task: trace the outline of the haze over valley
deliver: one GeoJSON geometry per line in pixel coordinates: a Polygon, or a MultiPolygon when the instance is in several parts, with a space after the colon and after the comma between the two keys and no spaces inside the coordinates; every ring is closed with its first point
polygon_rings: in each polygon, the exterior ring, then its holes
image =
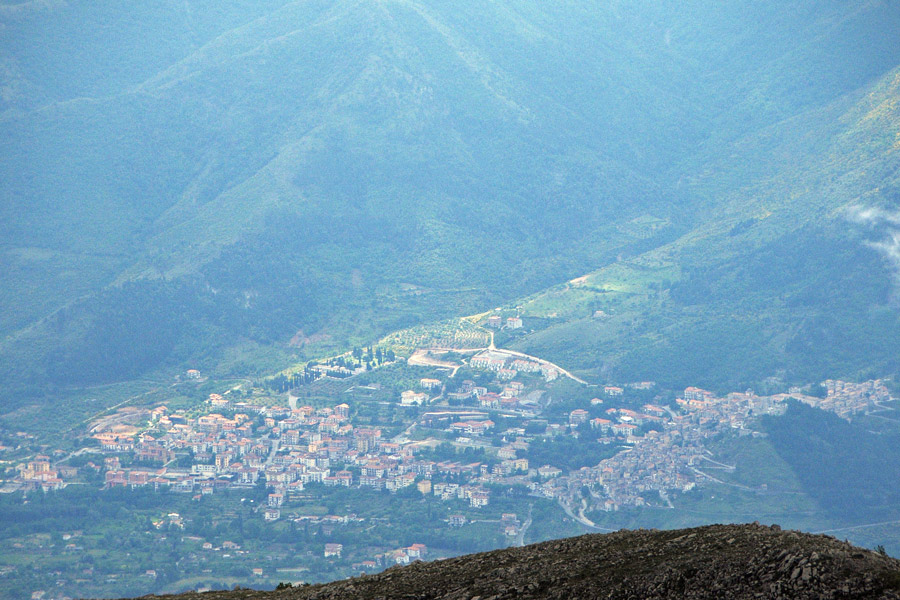
{"type": "Polygon", "coordinates": [[[401,564],[603,530],[757,521],[834,535],[896,555],[900,550],[898,468],[900,341],[900,8],[890,0],[758,2],[490,2],[410,0],[85,2],[0,2],[0,492],[0,595],[16,598],[105,597],[333,579],[401,564]]]}

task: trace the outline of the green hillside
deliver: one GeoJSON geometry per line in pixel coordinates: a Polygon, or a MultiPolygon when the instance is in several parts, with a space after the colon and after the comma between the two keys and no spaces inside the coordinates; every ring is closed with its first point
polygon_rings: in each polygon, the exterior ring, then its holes
{"type": "Polygon", "coordinates": [[[620,381],[651,379],[674,385],[700,384],[726,390],[772,378],[791,383],[815,382],[830,376],[857,377],[898,372],[896,337],[900,329],[896,308],[895,265],[878,245],[892,235],[885,223],[864,223],[857,217],[858,207],[897,207],[900,127],[900,71],[893,71],[870,87],[736,142],[723,157],[711,162],[709,173],[687,184],[698,206],[707,206],[703,222],[679,239],[525,300],[524,315],[545,318],[539,330],[516,341],[514,346],[583,369],[584,374],[620,381]]]}
{"type": "Polygon", "coordinates": [[[824,512],[838,518],[877,521],[884,515],[887,519],[894,518],[898,498],[894,483],[900,470],[900,457],[897,453],[897,433],[876,435],[859,424],[847,422],[835,416],[794,402],[783,417],[764,419],[765,427],[780,457],[789,464],[807,492],[824,512]],[[852,497],[853,503],[846,502],[852,497]]]}
{"type": "Polygon", "coordinates": [[[527,308],[553,325],[515,343],[596,376],[721,383],[763,378],[890,368],[896,317],[890,302],[890,273],[842,217],[841,208],[855,202],[879,207],[897,203],[886,183],[896,176],[895,68],[900,62],[900,13],[892,2],[686,3],[353,1],[239,2],[224,8],[193,1],[0,4],[0,181],[0,366],[10,401],[68,386],[120,381],[191,363],[222,373],[282,366],[292,360],[370,341],[396,329],[507,303],[592,271],[591,285],[567,288],[562,309],[527,308]],[[587,320],[602,307],[610,320],[587,320]],[[772,280],[773,265],[789,271],[772,280]]]}

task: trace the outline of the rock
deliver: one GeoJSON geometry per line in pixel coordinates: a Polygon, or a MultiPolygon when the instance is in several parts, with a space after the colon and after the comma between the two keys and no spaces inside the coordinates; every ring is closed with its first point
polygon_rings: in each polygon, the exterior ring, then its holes
{"type": "Polygon", "coordinates": [[[678,531],[621,531],[604,535],[590,535],[391,569],[384,573],[321,585],[291,588],[277,592],[212,592],[201,595],[187,594],[171,600],[308,600],[440,599],[479,600],[606,598],[613,600],[711,599],[715,598],[854,599],[900,600],[900,560],[856,548],[827,536],[806,534],[755,525],[717,525],[678,531]]]}

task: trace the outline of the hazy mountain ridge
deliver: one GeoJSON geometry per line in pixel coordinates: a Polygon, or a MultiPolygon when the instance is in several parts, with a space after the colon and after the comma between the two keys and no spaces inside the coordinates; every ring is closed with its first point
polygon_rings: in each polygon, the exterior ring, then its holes
{"type": "Polygon", "coordinates": [[[677,240],[620,265],[610,266],[589,276],[589,284],[602,287],[604,280],[632,282],[645,299],[636,301],[634,296],[597,295],[593,303],[614,315],[612,321],[590,320],[591,306],[583,306],[584,299],[568,314],[556,310],[569,301],[550,298],[568,293],[573,300],[586,292],[575,285],[531,299],[537,316],[557,313],[563,322],[520,342],[518,347],[590,369],[604,362],[607,375],[628,379],[652,378],[683,386],[698,381],[704,385],[737,386],[777,374],[797,383],[835,376],[863,376],[896,370],[891,339],[897,330],[893,282],[894,265],[870,246],[882,234],[852,219],[855,207],[895,207],[898,170],[896,138],[900,133],[900,118],[896,104],[898,72],[892,71],[866,91],[855,93],[737,142],[732,151],[709,166],[708,174],[688,183],[699,203],[716,196],[719,202],[705,221],[677,240]],[[741,164],[754,165],[754,177],[738,183],[741,164]],[[630,319],[624,328],[615,317],[630,319]]]}
{"type": "MultiPolygon", "coordinates": [[[[608,264],[620,253],[640,254],[708,221],[718,227],[754,214],[733,189],[744,171],[765,158],[756,132],[828,126],[816,111],[898,63],[890,3],[798,3],[790,8],[696,2],[685,8],[589,3],[557,5],[354,1],[242,3],[218,17],[197,2],[161,4],[155,21],[135,6],[68,5],[3,11],[15,84],[57,86],[38,99],[12,94],[1,120],[3,266],[23,291],[4,296],[5,361],[42,383],[61,357],[98,355],[84,349],[100,341],[107,359],[79,360],[63,380],[103,381],[200,356],[210,357],[243,339],[281,345],[299,329],[333,335],[337,344],[366,341],[402,325],[483,309],[608,264]],[[63,86],[64,65],[84,55],[63,53],[57,44],[74,30],[86,49],[130,36],[155,48],[147,57],[98,52],[63,86]],[[136,310],[135,323],[168,314],[156,351],[130,356],[118,315],[136,310]],[[650,238],[628,234],[628,223],[644,214],[671,224],[650,238]],[[755,146],[741,161],[721,164],[710,178],[704,160],[740,152],[742,142],[755,146]],[[440,291],[427,303],[397,292],[402,281],[440,291]],[[31,46],[38,24],[48,24],[46,50],[31,46]],[[52,248],[54,260],[40,262],[21,247],[52,248]],[[161,25],[132,33],[140,14],[161,25]],[[373,245],[358,241],[374,229],[388,232],[373,245]],[[818,85],[799,84],[827,73],[818,85]],[[866,50],[848,51],[865,38],[866,50]]],[[[761,185],[779,189],[760,168],[761,185]]],[[[697,250],[707,253],[703,228],[697,250]]]]}

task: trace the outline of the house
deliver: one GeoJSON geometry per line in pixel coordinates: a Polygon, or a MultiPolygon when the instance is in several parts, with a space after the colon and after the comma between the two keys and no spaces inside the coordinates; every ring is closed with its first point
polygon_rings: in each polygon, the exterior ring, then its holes
{"type": "Polygon", "coordinates": [[[122,434],[112,433],[99,433],[91,437],[98,440],[102,450],[113,452],[129,452],[134,449],[134,445],[130,438],[122,434]]]}
{"type": "Polygon", "coordinates": [[[216,473],[216,465],[198,464],[194,464],[191,468],[192,475],[195,475],[208,478],[214,477],[216,473]]]}
{"type": "Polygon", "coordinates": [[[360,570],[370,571],[374,571],[377,567],[377,563],[374,561],[368,560],[366,561],[362,561],[359,565],[360,570]]]}
{"type": "Polygon", "coordinates": [[[287,430],[282,435],[282,443],[291,446],[295,446],[300,444],[301,434],[299,430],[287,430]]]}
{"type": "Polygon", "coordinates": [[[553,381],[559,377],[560,371],[556,368],[546,364],[541,365],[541,372],[545,380],[549,382],[553,381]]]}
{"type": "Polygon", "coordinates": [[[636,430],[637,430],[637,426],[632,424],[626,423],[619,423],[612,425],[611,429],[615,433],[619,435],[633,435],[636,430]]]}
{"type": "MultiPolygon", "coordinates": [[[[541,365],[539,362],[531,361],[524,359],[516,359],[512,362],[511,367],[516,370],[528,373],[535,372],[539,372],[541,369],[541,365]]],[[[520,386],[524,387],[520,382],[520,386]]]]}
{"type": "Polygon", "coordinates": [[[483,507],[488,505],[490,496],[490,492],[486,490],[477,490],[472,493],[469,498],[470,506],[476,508],[483,507]]]}
{"type": "Polygon", "coordinates": [[[497,378],[502,381],[507,381],[511,380],[516,377],[517,371],[513,369],[502,368],[497,371],[497,378]]]}
{"type": "Polygon", "coordinates": [[[269,522],[277,521],[280,517],[280,510],[273,508],[267,508],[264,512],[264,521],[269,522]]]}
{"type": "Polygon", "coordinates": [[[229,401],[220,394],[213,393],[209,395],[209,402],[212,406],[217,407],[225,406],[229,404],[229,401]]]}
{"type": "Polygon", "coordinates": [[[469,362],[471,368],[498,371],[506,366],[506,357],[503,355],[496,354],[489,352],[484,352],[472,357],[469,362]]]}
{"type": "Polygon", "coordinates": [[[408,390],[401,393],[401,405],[407,406],[424,404],[428,398],[427,394],[423,393],[418,393],[412,390],[408,390]]]}
{"type": "Polygon", "coordinates": [[[518,397],[506,397],[500,399],[500,408],[508,410],[518,408],[520,402],[518,397]]]}
{"type": "Polygon", "coordinates": [[[365,487],[371,487],[377,490],[385,489],[385,479],[380,477],[374,476],[370,476],[362,475],[359,480],[360,486],[365,487]]]}
{"type": "Polygon", "coordinates": [[[703,389],[695,387],[687,387],[684,391],[684,399],[689,401],[693,400],[698,401],[702,401],[707,400],[713,397],[713,393],[703,389]]]}
{"type": "Polygon", "coordinates": [[[168,411],[167,406],[161,405],[151,410],[151,422],[155,422],[164,416],[165,416],[168,411]]]}
{"type": "Polygon", "coordinates": [[[602,432],[606,432],[610,427],[613,422],[607,419],[597,418],[593,418],[590,422],[592,428],[599,428],[602,432]]]}
{"type": "Polygon", "coordinates": [[[506,524],[510,524],[517,525],[519,522],[516,513],[503,513],[501,516],[501,523],[506,524]]]}
{"type": "Polygon", "coordinates": [[[502,318],[498,315],[491,315],[487,320],[487,326],[492,328],[499,329],[502,324],[502,318]]]}
{"type": "Polygon", "coordinates": [[[385,561],[389,563],[393,563],[399,565],[407,565],[411,562],[409,556],[402,550],[396,550],[385,553],[385,561]]]}
{"type": "Polygon", "coordinates": [[[506,446],[499,449],[497,454],[498,458],[503,459],[515,459],[517,455],[516,450],[510,446],[506,446]]]}
{"type": "Polygon", "coordinates": [[[555,467],[549,465],[545,465],[537,469],[538,476],[542,479],[549,479],[557,477],[561,475],[562,471],[555,467]]]}
{"type": "Polygon", "coordinates": [[[467,522],[466,516],[457,514],[458,515],[451,515],[448,520],[451,527],[460,527],[464,526],[467,522]]]}
{"type": "Polygon", "coordinates": [[[479,401],[480,405],[484,408],[499,408],[501,397],[495,393],[489,392],[491,393],[486,393],[479,396],[479,401]]]}
{"type": "Polygon", "coordinates": [[[419,383],[420,387],[430,390],[436,388],[441,388],[441,381],[437,379],[429,378],[422,378],[419,383]]]}
{"type": "Polygon", "coordinates": [[[517,317],[509,317],[506,321],[506,327],[509,329],[517,329],[523,327],[523,323],[521,318],[517,317]]]}
{"type": "Polygon", "coordinates": [[[393,492],[411,485],[415,482],[415,473],[407,473],[405,474],[388,478],[385,482],[385,489],[393,492]]]}
{"type": "Polygon", "coordinates": [[[335,476],[329,476],[324,478],[324,485],[331,487],[350,487],[352,480],[352,473],[346,470],[336,471],[335,476]]]}
{"type": "Polygon", "coordinates": [[[343,545],[338,543],[326,543],[324,550],[324,558],[335,557],[340,558],[343,549],[343,545]]]}
{"type": "Polygon", "coordinates": [[[489,419],[484,421],[468,421],[455,423],[451,425],[451,431],[455,433],[462,433],[476,435],[482,435],[488,430],[494,427],[495,423],[489,419]]]}
{"type": "Polygon", "coordinates": [[[426,545],[417,543],[403,549],[409,557],[415,559],[420,559],[424,558],[427,551],[426,545]]]}
{"type": "Polygon", "coordinates": [[[588,421],[590,415],[587,410],[581,409],[576,409],[571,411],[569,417],[569,423],[573,426],[577,426],[582,424],[588,421]]]}

